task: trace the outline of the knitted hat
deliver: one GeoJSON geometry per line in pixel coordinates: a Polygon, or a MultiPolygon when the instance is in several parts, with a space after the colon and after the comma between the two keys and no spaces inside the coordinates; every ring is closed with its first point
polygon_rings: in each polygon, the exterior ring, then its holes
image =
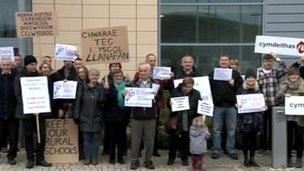
{"type": "Polygon", "coordinates": [[[37,59],[33,56],[31,55],[27,55],[26,57],[25,55],[24,62],[24,66],[26,66],[32,63],[37,63],[37,59]]]}
{"type": "Polygon", "coordinates": [[[255,70],[251,69],[248,69],[245,74],[245,79],[251,77],[256,78],[256,74],[255,70]]]}

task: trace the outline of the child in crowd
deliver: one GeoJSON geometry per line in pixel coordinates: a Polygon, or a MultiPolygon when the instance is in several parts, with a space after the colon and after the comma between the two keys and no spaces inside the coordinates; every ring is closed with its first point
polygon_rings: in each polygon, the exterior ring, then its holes
{"type": "Polygon", "coordinates": [[[204,153],[208,152],[207,151],[207,143],[206,139],[210,136],[207,126],[205,122],[205,116],[200,116],[193,119],[192,125],[190,128],[189,137],[190,135],[190,151],[192,155],[192,166],[194,171],[199,171],[203,170],[203,161],[204,153]]]}
{"type": "MultiPolygon", "coordinates": [[[[261,130],[261,126],[263,122],[263,119],[262,112],[253,112],[249,113],[239,113],[238,116],[238,124],[239,130],[242,134],[243,143],[244,165],[247,167],[255,166],[253,167],[259,167],[258,163],[256,163],[255,159],[254,159],[256,147],[256,141],[258,134],[261,130]]],[[[249,69],[248,71],[247,69],[245,76],[245,80],[243,84],[239,89],[237,93],[237,95],[248,94],[253,94],[260,93],[256,79],[256,72],[253,70],[249,69]]],[[[264,108],[267,109],[266,105],[264,108]]]]}

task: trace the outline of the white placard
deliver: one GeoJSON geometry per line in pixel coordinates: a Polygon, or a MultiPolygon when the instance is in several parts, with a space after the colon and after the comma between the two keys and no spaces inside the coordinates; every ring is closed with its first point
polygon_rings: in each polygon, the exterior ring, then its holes
{"type": "Polygon", "coordinates": [[[12,47],[0,47],[0,59],[5,57],[6,58],[10,58],[14,60],[14,48],[12,47]]]}
{"type": "Polygon", "coordinates": [[[263,53],[263,54],[272,52],[276,54],[286,55],[299,56],[303,56],[304,52],[304,39],[296,38],[281,37],[267,36],[256,36],[255,47],[254,52],[257,53],[263,53]]]}
{"type": "Polygon", "coordinates": [[[229,68],[214,68],[214,73],[213,78],[214,80],[227,81],[231,79],[232,77],[232,72],[233,70],[229,68]]]}
{"type": "Polygon", "coordinates": [[[198,104],[197,113],[200,114],[208,116],[212,116],[211,117],[213,116],[214,107],[213,103],[210,103],[200,100],[199,99],[198,104]]]}
{"type": "Polygon", "coordinates": [[[153,79],[171,79],[171,67],[154,67],[153,70],[153,79]]]}
{"type": "Polygon", "coordinates": [[[40,76],[38,77],[21,77],[20,79],[22,96],[23,106],[23,110],[24,114],[29,114],[42,113],[51,112],[50,105],[50,101],[48,87],[48,81],[46,76],[40,76]]]}
{"type": "Polygon", "coordinates": [[[125,102],[124,100],[125,106],[132,107],[152,107],[152,101],[154,98],[154,94],[153,89],[149,88],[128,87],[127,87],[125,89],[125,102]]]}
{"type": "Polygon", "coordinates": [[[238,112],[239,114],[244,113],[249,113],[265,111],[265,102],[264,95],[260,93],[255,93],[257,94],[250,94],[238,95],[236,96],[237,100],[238,112]]]}
{"type": "Polygon", "coordinates": [[[285,115],[304,115],[304,96],[292,96],[290,97],[285,97],[285,115]]]}
{"type": "Polygon", "coordinates": [[[190,108],[189,101],[189,97],[187,96],[184,96],[180,97],[175,97],[170,99],[172,112],[182,111],[189,110],[190,108]]]}
{"type": "Polygon", "coordinates": [[[53,97],[53,99],[75,99],[76,97],[77,86],[77,82],[75,81],[56,81],[58,82],[54,82],[53,97]]]}
{"type": "MultiPolygon", "coordinates": [[[[208,76],[203,76],[205,77],[193,77],[194,81],[194,86],[193,88],[199,91],[201,96],[201,99],[209,103],[213,103],[211,90],[208,76]]],[[[177,79],[175,80],[174,81],[174,85],[175,89],[181,82],[182,84],[183,79],[177,79]]]]}
{"type": "Polygon", "coordinates": [[[55,49],[55,58],[59,60],[66,60],[73,61],[77,58],[76,54],[77,50],[77,47],[72,45],[60,44],[56,44],[55,49]]]}
{"type": "Polygon", "coordinates": [[[160,86],[161,85],[153,83],[152,86],[153,91],[155,94],[156,96],[159,90],[160,86]]]}

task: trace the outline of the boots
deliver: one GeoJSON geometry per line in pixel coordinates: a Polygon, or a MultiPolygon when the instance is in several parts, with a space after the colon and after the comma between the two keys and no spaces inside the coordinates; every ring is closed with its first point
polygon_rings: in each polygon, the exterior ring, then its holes
{"type": "Polygon", "coordinates": [[[251,167],[250,161],[248,156],[248,152],[247,151],[243,151],[244,157],[244,165],[247,167],[251,167]]]}
{"type": "Polygon", "coordinates": [[[302,158],[297,158],[296,161],[295,167],[298,168],[302,168],[302,158]]]}
{"type": "Polygon", "coordinates": [[[259,167],[259,164],[255,161],[254,156],[250,156],[250,164],[254,167],[259,167]]]}

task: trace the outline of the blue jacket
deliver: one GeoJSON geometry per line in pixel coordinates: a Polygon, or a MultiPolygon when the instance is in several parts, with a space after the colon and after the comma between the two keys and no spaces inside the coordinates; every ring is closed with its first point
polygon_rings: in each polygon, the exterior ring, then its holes
{"type": "Polygon", "coordinates": [[[7,75],[2,74],[2,69],[0,69],[0,111],[0,118],[5,119],[10,119],[14,117],[15,110],[16,106],[16,100],[14,92],[14,83],[15,73],[13,69],[11,72],[11,74],[7,74],[7,75]]]}

